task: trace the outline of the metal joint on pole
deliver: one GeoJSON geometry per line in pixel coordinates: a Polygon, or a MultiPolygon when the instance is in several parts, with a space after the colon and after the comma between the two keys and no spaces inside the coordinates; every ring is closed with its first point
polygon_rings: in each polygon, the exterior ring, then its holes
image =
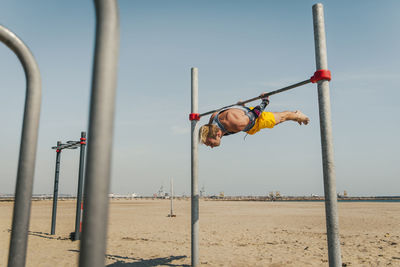
{"type": "Polygon", "coordinates": [[[16,184],[11,236],[9,249],[8,266],[13,267],[25,266],[30,214],[34,172],[36,157],[41,100],[41,79],[39,69],[36,61],[28,47],[10,30],[0,24],[0,40],[16,54],[22,65],[25,73],[26,81],[26,94],[23,121],[19,155],[16,184]]]}
{"type": "MultiPolygon", "coordinates": [[[[336,182],[334,166],[333,143],[332,138],[331,115],[329,89],[329,83],[326,79],[318,82],[318,95],[320,120],[321,142],[323,167],[325,202],[326,219],[329,262],[329,267],[337,267],[342,266],[339,235],[339,228],[337,206],[336,182]]],[[[324,19],[323,5],[319,3],[312,7],[313,13],[314,35],[315,44],[316,64],[317,70],[328,70],[326,41],[324,19]]]]}
{"type": "Polygon", "coordinates": [[[86,171],[84,187],[84,204],[82,234],[80,249],[79,265],[88,267],[97,266],[104,266],[105,262],[106,243],[107,237],[108,207],[108,197],[110,184],[111,166],[111,157],[113,136],[116,86],[119,43],[119,24],[118,5],[116,0],[95,0],[96,20],[96,35],[92,82],[90,106],[88,140],[86,171]]]}

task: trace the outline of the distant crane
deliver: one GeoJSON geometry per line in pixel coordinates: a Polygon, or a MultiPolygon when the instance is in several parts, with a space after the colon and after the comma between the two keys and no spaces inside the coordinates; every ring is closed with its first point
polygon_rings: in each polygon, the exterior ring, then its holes
{"type": "Polygon", "coordinates": [[[200,191],[200,197],[204,197],[205,195],[205,186],[203,185],[200,191]]]}
{"type": "Polygon", "coordinates": [[[161,197],[161,198],[165,197],[165,192],[164,191],[163,184],[158,191],[157,193],[157,197],[161,197]]]}

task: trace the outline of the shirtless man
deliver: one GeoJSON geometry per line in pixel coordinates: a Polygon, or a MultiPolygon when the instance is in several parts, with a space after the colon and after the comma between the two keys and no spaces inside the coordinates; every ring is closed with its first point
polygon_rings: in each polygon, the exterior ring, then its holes
{"type": "MultiPolygon", "coordinates": [[[[263,111],[269,102],[268,97],[262,99],[262,103],[254,108],[248,108],[243,105],[240,105],[240,102],[235,106],[213,113],[208,124],[202,126],[199,130],[199,138],[200,142],[212,148],[220,145],[221,139],[222,137],[243,131],[251,135],[252,135],[264,128],[272,128],[276,125],[286,121],[297,121],[300,125],[304,123],[306,126],[309,122],[309,118],[300,111],[267,112],[263,111]]],[[[260,97],[263,97],[263,93],[260,97]]]]}

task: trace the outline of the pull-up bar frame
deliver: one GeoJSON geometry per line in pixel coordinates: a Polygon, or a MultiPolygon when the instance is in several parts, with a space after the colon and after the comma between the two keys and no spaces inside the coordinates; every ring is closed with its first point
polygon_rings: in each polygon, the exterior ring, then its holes
{"type": "MultiPolygon", "coordinates": [[[[323,8],[323,4],[316,4],[312,7],[313,13],[314,35],[315,44],[316,66],[317,70],[311,78],[301,82],[240,102],[242,104],[248,103],[259,99],[279,93],[310,83],[318,83],[318,97],[319,103],[320,125],[324,183],[327,234],[329,263],[329,267],[341,267],[341,259],[337,205],[336,187],[333,157],[333,149],[330,108],[329,87],[329,82],[331,78],[330,72],[328,69],[325,30],[323,8]]],[[[210,111],[200,114],[198,113],[198,68],[192,68],[191,103],[191,114],[188,115],[191,122],[191,199],[192,208],[191,210],[191,220],[192,256],[191,260],[192,266],[199,266],[199,204],[198,181],[198,133],[196,125],[202,116],[208,115],[223,109],[231,107],[238,104],[229,105],[222,108],[210,111]]]]}
{"type": "Polygon", "coordinates": [[[82,224],[82,219],[83,203],[82,201],[83,197],[84,167],[85,158],[86,136],[86,132],[81,132],[81,137],[79,141],[69,141],[64,144],[60,141],[57,142],[57,146],[54,146],[51,148],[56,150],[56,158],[55,175],[54,184],[53,203],[52,214],[51,231],[51,235],[55,235],[56,223],[57,206],[58,196],[58,191],[59,177],[61,161],[61,153],[63,149],[75,149],[80,148],[79,172],[78,179],[77,199],[76,208],[75,227],[75,231],[70,234],[71,239],[75,241],[80,239],[81,228],[82,224]]]}

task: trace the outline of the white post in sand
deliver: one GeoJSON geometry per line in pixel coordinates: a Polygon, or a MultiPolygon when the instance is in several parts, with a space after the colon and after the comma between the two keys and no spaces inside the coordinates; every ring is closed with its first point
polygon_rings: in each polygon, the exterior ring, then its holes
{"type": "Polygon", "coordinates": [[[176,217],[176,216],[173,211],[173,200],[174,196],[173,189],[173,180],[171,177],[170,186],[170,215],[169,213],[168,217],[176,217]]]}

